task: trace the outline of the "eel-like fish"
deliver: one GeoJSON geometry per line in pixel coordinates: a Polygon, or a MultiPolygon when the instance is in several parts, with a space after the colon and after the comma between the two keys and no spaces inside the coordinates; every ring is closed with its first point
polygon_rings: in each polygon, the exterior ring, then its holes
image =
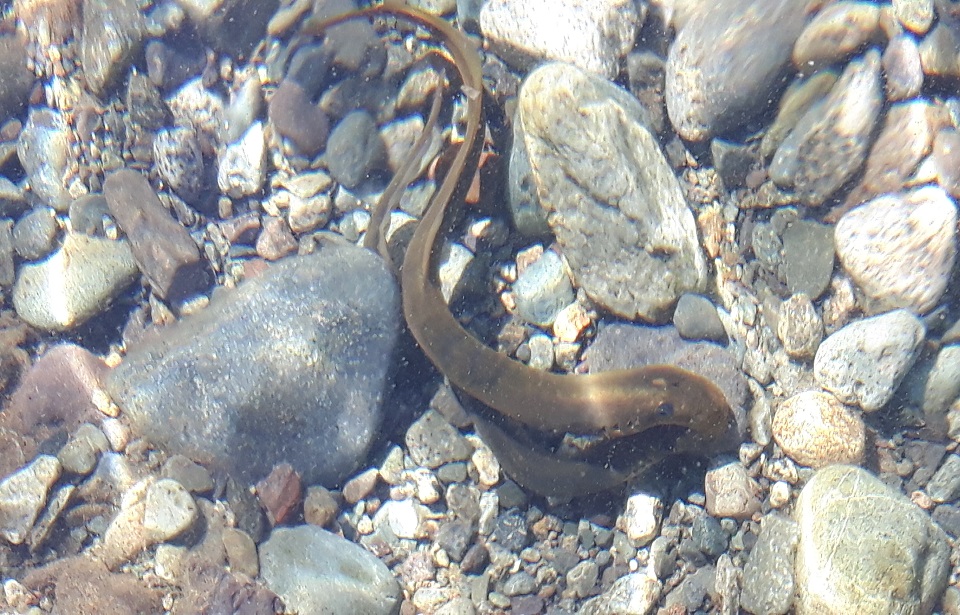
{"type": "MultiPolygon", "coordinates": [[[[405,253],[401,273],[402,302],[406,324],[422,350],[454,387],[505,417],[544,432],[603,435],[612,438],[630,436],[668,425],[685,428],[685,435],[670,441],[672,452],[707,453],[732,447],[738,435],[735,417],[721,390],[707,379],[674,366],[657,365],[585,375],[557,374],[534,369],[495,351],[474,338],[449,311],[435,277],[435,256],[439,251],[441,235],[462,204],[483,148],[482,72],[478,51],[467,37],[445,21],[399,2],[390,1],[332,19],[305,23],[303,32],[317,35],[330,26],[355,17],[387,15],[405,19],[432,32],[446,47],[460,80],[466,106],[466,123],[462,142],[444,178],[425,211],[405,253]]],[[[372,217],[366,243],[388,257],[379,227],[386,212],[393,208],[417,169],[412,156],[389,184],[372,217]]],[[[478,429],[500,443],[505,457],[523,456],[526,446],[510,438],[504,431],[480,418],[478,429]]],[[[623,481],[625,474],[607,474],[608,481],[601,480],[593,470],[583,466],[583,480],[573,480],[569,488],[584,493],[610,488],[610,481],[623,481]]],[[[535,471],[524,486],[552,496],[559,489],[538,487],[535,471]]],[[[433,109],[424,131],[414,148],[419,151],[437,115],[433,109]]],[[[568,469],[569,461],[558,462],[557,470],[568,469]]],[[[547,462],[540,454],[533,464],[547,462]]]]}

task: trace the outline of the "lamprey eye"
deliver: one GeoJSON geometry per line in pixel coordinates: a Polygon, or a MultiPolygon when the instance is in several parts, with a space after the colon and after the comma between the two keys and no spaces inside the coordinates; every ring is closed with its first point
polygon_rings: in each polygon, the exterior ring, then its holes
{"type": "Polygon", "coordinates": [[[656,411],[659,417],[664,418],[668,418],[674,415],[674,407],[672,403],[666,402],[662,402],[657,406],[656,411]]]}

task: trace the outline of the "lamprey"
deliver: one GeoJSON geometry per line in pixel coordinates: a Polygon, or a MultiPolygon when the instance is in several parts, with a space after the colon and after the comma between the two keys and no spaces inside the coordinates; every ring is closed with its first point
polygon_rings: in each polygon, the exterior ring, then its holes
{"type": "MultiPolygon", "coordinates": [[[[592,434],[621,438],[665,426],[684,427],[688,435],[671,441],[675,452],[699,453],[730,446],[736,427],[734,415],[722,392],[710,380],[673,366],[658,365],[586,375],[558,374],[536,370],[495,351],[474,338],[454,317],[443,298],[436,277],[436,259],[443,235],[455,218],[475,173],[484,140],[481,60],[472,42],[447,22],[402,4],[389,2],[347,15],[305,25],[304,32],[315,35],[331,25],[353,17],[383,15],[405,19],[432,32],[445,46],[461,84],[466,109],[463,141],[440,185],[426,209],[406,251],[400,273],[403,309],[408,328],[425,354],[454,387],[507,418],[541,431],[552,433],[592,434]]],[[[366,245],[377,248],[387,259],[386,242],[382,241],[379,218],[396,206],[404,189],[411,182],[415,161],[408,160],[385,190],[368,232],[366,245]]],[[[424,131],[430,131],[437,115],[432,112],[424,131]]],[[[607,474],[609,480],[620,480],[620,474],[607,474]]],[[[505,432],[496,434],[497,439],[508,438],[505,432]]]]}

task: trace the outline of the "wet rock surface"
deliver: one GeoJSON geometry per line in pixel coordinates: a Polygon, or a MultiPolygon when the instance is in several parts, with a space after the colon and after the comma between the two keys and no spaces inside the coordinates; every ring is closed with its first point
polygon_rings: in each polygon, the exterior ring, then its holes
{"type": "MultiPolygon", "coordinates": [[[[430,30],[402,19],[364,18],[305,35],[300,24],[356,9],[353,0],[284,3],[241,0],[106,3],[15,0],[0,36],[0,300],[12,308],[0,320],[0,561],[3,613],[320,613],[334,594],[337,612],[466,613],[654,613],[957,612],[958,551],[944,536],[960,536],[958,341],[956,298],[956,199],[960,197],[960,116],[957,8],[940,0],[688,3],[433,1],[418,4],[468,34],[464,49],[481,49],[486,144],[465,205],[447,220],[433,266],[453,313],[477,338],[533,368],[571,373],[664,362],[704,373],[724,389],[745,431],[737,454],[704,459],[670,457],[649,474],[592,497],[537,497],[512,480],[516,466],[497,456],[458,403],[412,343],[391,351],[399,315],[392,281],[359,248],[327,265],[304,265],[336,235],[360,243],[388,178],[406,163],[439,87],[442,109],[388,231],[397,258],[461,146],[467,96],[447,60],[439,62],[430,30]],[[127,283],[107,288],[77,262],[112,270],[89,246],[126,247],[127,283]],[[130,388],[111,401],[100,381],[109,364],[130,388]],[[23,288],[45,266],[43,293],[23,288]],[[638,326],[672,319],[687,343],[674,330],[638,326]],[[316,570],[349,554],[351,567],[316,570]],[[162,423],[147,436],[140,417],[162,423]]],[[[625,449],[617,434],[524,433],[506,423],[503,431],[548,462],[588,457],[616,465],[625,449]]]]}
{"type": "Polygon", "coordinates": [[[333,244],[320,247],[315,254],[286,260],[214,302],[202,313],[160,332],[157,339],[134,351],[107,379],[111,393],[130,418],[136,432],[197,461],[227,469],[249,480],[265,476],[276,462],[287,460],[311,483],[336,484],[359,464],[379,426],[387,365],[398,332],[396,292],[387,270],[369,253],[353,247],[333,244]],[[224,370],[232,375],[229,381],[222,378],[224,370]]]}

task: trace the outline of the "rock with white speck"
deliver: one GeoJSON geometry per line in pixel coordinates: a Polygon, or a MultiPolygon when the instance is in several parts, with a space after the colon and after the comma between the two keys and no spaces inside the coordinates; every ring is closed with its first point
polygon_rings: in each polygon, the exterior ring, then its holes
{"type": "Polygon", "coordinates": [[[805,294],[797,294],[792,296],[781,304],[778,315],[777,335],[783,344],[787,354],[796,359],[807,360],[813,358],[823,336],[823,323],[811,301],[805,294]]]}
{"type": "Polygon", "coordinates": [[[946,289],[956,257],[957,247],[957,206],[942,188],[930,186],[904,194],[883,195],[846,213],[836,225],[835,238],[839,259],[844,268],[862,289],[886,308],[905,307],[923,314],[933,309],[946,289]]]}
{"type": "Polygon", "coordinates": [[[729,517],[737,519],[745,519],[750,517],[761,509],[760,487],[757,483],[748,473],[745,467],[740,462],[730,462],[721,464],[708,470],[705,479],[706,511],[714,517],[729,517]]]}
{"type": "Polygon", "coordinates": [[[647,568],[638,572],[626,575],[616,580],[612,586],[602,594],[586,603],[580,613],[584,615],[646,615],[654,609],[661,596],[663,585],[656,577],[651,569],[647,568]]]}
{"type": "Polygon", "coordinates": [[[30,464],[0,481],[0,535],[9,543],[16,545],[22,544],[26,539],[36,520],[46,503],[49,492],[61,475],[61,466],[56,457],[41,454],[30,464]]]}
{"type": "Polygon", "coordinates": [[[43,261],[21,265],[13,290],[13,305],[20,317],[35,327],[52,331],[65,331],[75,328],[106,309],[115,298],[137,278],[138,268],[127,240],[115,240],[93,237],[78,233],[67,233],[61,248],[43,261]]]}
{"type": "Polygon", "coordinates": [[[453,427],[439,414],[433,410],[428,410],[408,428],[405,439],[409,454],[416,464],[431,468],[437,468],[444,464],[469,459],[473,452],[473,448],[463,435],[453,427]]]}
{"type": "Polygon", "coordinates": [[[625,532],[628,538],[638,546],[644,546],[656,537],[662,516],[663,510],[663,503],[660,498],[649,494],[639,493],[628,498],[624,512],[618,521],[618,528],[625,532]]]}
{"type": "Polygon", "coordinates": [[[859,413],[842,404],[832,395],[818,391],[807,391],[784,400],[776,411],[772,426],[772,436],[788,456],[800,464],[816,468],[836,463],[857,464],[862,461],[865,449],[865,425],[859,413]]]}
{"type": "Polygon", "coordinates": [[[143,524],[144,528],[150,537],[157,542],[163,542],[175,538],[191,527],[197,517],[197,505],[187,489],[173,479],[164,478],[153,482],[146,491],[143,524]]]}
{"type": "Polygon", "coordinates": [[[887,403],[916,359],[925,335],[924,323],[907,310],[899,309],[877,316],[857,321],[840,329],[821,343],[814,361],[814,375],[821,386],[831,392],[843,403],[860,406],[866,411],[875,411],[887,403]]]}
{"type": "Polygon", "coordinates": [[[388,568],[377,558],[363,548],[319,527],[304,525],[291,528],[276,528],[259,548],[261,575],[267,585],[282,598],[287,608],[291,611],[321,615],[336,615],[342,613],[361,613],[369,615],[388,615],[398,610],[401,597],[400,587],[388,568]]]}
{"type": "Polygon", "coordinates": [[[266,164],[266,150],[263,123],[259,121],[252,124],[236,142],[228,144],[221,155],[218,168],[218,185],[221,191],[232,198],[240,198],[260,193],[265,180],[266,164]]]}

